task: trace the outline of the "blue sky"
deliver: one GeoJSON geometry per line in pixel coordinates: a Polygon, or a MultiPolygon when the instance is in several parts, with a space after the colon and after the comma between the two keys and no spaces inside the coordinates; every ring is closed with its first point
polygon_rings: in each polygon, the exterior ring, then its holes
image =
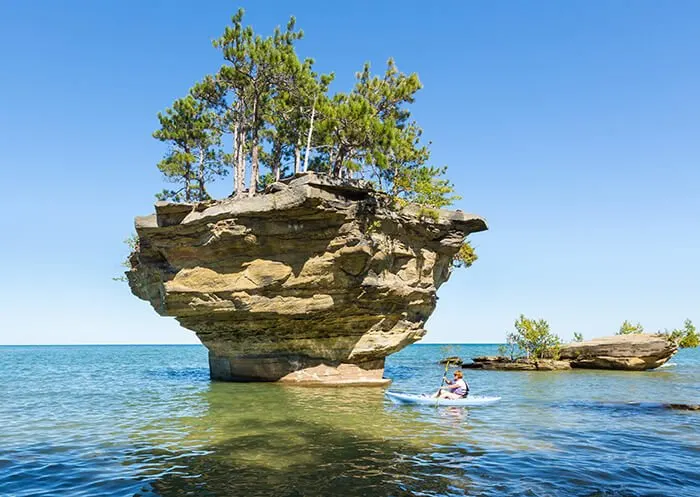
{"type": "Polygon", "coordinates": [[[264,34],[293,14],[306,34],[298,52],[315,58],[318,71],[337,73],[336,89],[345,90],[366,60],[379,70],[390,55],[404,72],[418,72],[424,85],[413,108],[432,145],[434,162],[449,165],[449,175],[464,198],[455,207],[485,216],[491,230],[471,237],[481,259],[469,270],[456,272],[440,290],[438,308],[429,321],[426,342],[500,342],[519,313],[549,320],[553,331],[568,340],[576,330],[588,338],[614,333],[624,319],[642,322],[649,331],[680,326],[686,317],[700,322],[700,96],[700,29],[700,3],[694,1],[374,2],[205,2],[136,1],[28,2],[0,1],[0,166],[6,187],[0,197],[0,251],[3,279],[0,289],[0,343],[196,343],[196,337],[173,320],[157,316],[148,304],[131,296],[126,285],[111,281],[127,252],[122,240],[132,232],[133,217],[151,212],[155,193],[165,186],[155,166],[165,149],[150,136],[157,125],[156,115],[204,75],[218,69],[220,56],[211,46],[239,5],[247,8],[246,20],[264,34]]]}

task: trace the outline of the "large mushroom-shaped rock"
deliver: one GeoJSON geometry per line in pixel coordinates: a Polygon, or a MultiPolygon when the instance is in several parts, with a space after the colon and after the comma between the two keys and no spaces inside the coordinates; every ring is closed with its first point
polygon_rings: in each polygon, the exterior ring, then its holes
{"type": "Polygon", "coordinates": [[[638,334],[631,334],[629,335],[619,335],[572,343],[563,346],[560,352],[560,359],[569,360],[574,368],[612,369],[619,370],[644,370],[657,368],[669,360],[677,350],[677,346],[662,335],[638,334]]]}
{"type": "Polygon", "coordinates": [[[264,195],[197,204],[156,203],[156,214],[135,219],[139,243],[130,258],[132,268],[127,274],[131,290],[137,296],[148,301],[162,315],[175,317],[185,327],[194,331],[209,350],[211,378],[223,380],[345,384],[386,384],[382,377],[385,357],[422,338],[425,322],[436,306],[436,290],[448,279],[454,258],[468,234],[487,229],[483,219],[457,211],[427,210],[412,205],[396,206],[387,196],[372,190],[367,183],[334,179],[323,175],[303,174],[283,184],[273,184],[264,195]]]}

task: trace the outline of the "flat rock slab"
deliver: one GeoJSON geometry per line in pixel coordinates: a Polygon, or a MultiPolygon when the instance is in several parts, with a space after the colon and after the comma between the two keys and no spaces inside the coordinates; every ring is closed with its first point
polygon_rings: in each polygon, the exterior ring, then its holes
{"type": "Polygon", "coordinates": [[[514,360],[500,356],[484,356],[473,358],[473,363],[463,363],[461,368],[470,369],[499,370],[524,371],[549,371],[568,370],[572,368],[568,361],[561,361],[549,359],[544,359],[536,361],[524,359],[523,358],[514,360]]]}
{"type": "Polygon", "coordinates": [[[657,368],[669,360],[677,352],[677,346],[662,335],[641,334],[632,334],[628,335],[618,335],[567,344],[561,348],[560,359],[570,361],[572,367],[577,368],[609,369],[616,370],[631,370],[638,371],[657,368]]]}
{"type": "Polygon", "coordinates": [[[545,359],[536,361],[523,358],[513,359],[500,356],[486,356],[474,358],[472,363],[465,363],[461,367],[473,369],[541,371],[564,370],[575,368],[640,371],[657,368],[669,360],[677,350],[677,346],[661,335],[637,334],[635,335],[618,335],[581,342],[576,342],[563,346],[560,351],[559,360],[545,359]]]}

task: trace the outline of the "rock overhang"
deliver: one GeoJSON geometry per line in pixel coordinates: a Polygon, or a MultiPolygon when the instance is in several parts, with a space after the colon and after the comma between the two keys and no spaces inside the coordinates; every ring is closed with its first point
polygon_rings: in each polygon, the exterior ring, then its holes
{"type": "Polygon", "coordinates": [[[384,383],[381,377],[384,358],[423,337],[425,322],[435,308],[437,288],[449,278],[453,259],[468,234],[488,229],[483,218],[457,211],[423,209],[413,205],[396,207],[388,196],[373,190],[367,182],[341,180],[318,174],[303,174],[270,186],[265,195],[196,204],[156,203],[155,214],[136,218],[139,246],[131,258],[133,269],[127,273],[132,293],[150,302],[161,315],[174,316],[185,327],[195,331],[209,351],[213,379],[275,380],[346,384],[384,383]]]}

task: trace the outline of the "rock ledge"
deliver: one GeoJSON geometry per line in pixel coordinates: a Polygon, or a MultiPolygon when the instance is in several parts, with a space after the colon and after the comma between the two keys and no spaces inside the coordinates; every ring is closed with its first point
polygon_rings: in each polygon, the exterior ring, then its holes
{"type": "Polygon", "coordinates": [[[568,361],[564,361],[548,359],[543,359],[536,361],[522,358],[513,360],[500,356],[484,356],[473,358],[473,363],[463,363],[461,368],[470,369],[501,370],[539,371],[567,370],[571,369],[571,365],[568,361]]]}

